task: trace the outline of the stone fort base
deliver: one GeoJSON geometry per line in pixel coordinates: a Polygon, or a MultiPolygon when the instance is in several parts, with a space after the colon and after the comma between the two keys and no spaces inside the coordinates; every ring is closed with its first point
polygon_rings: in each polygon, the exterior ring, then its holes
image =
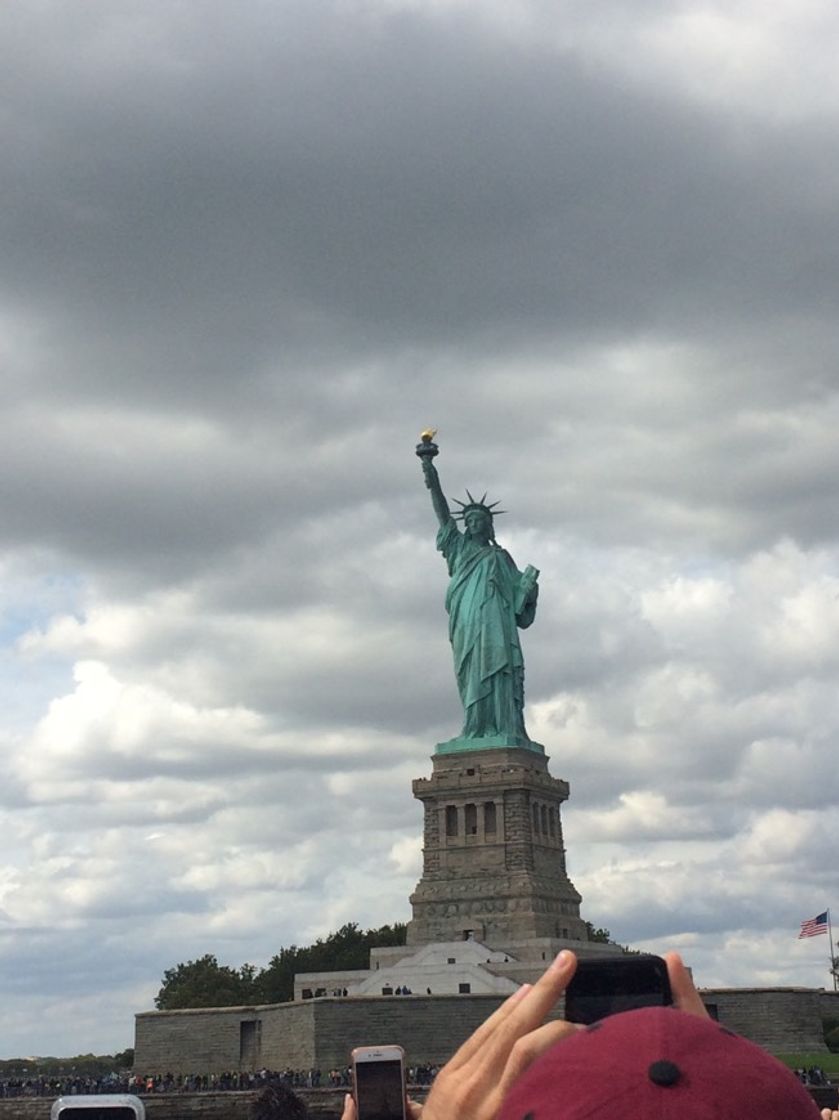
{"type": "MultiPolygon", "coordinates": [[[[301,1002],[261,1006],[140,1013],[136,1016],[135,1071],[147,1074],[171,1072],[177,1074],[285,1068],[319,1068],[324,1075],[332,1068],[346,1066],[353,1045],[399,1043],[406,1049],[409,1063],[444,1063],[502,1001],[501,996],[435,995],[313,999],[301,1002]]],[[[770,989],[706,989],[700,993],[722,1024],[774,1052],[825,1052],[821,1019],[839,1012],[839,995],[816,989],[774,988],[770,989]]]]}
{"type": "Polygon", "coordinates": [[[359,1045],[397,1043],[405,1048],[410,1063],[445,1063],[464,1040],[503,1002],[503,996],[431,996],[310,999],[298,1002],[250,1007],[143,1012],[136,1016],[135,1041],[135,1070],[147,1073],[168,1072],[183,1074],[267,1068],[273,1070],[319,1068],[325,1075],[330,1068],[347,1066],[351,1049],[359,1045]]]}

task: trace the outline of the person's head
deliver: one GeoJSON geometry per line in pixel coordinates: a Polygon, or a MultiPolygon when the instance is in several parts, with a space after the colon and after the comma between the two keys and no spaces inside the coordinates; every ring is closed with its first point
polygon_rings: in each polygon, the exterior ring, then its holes
{"type": "Polygon", "coordinates": [[[307,1108],[297,1095],[290,1089],[278,1081],[264,1088],[251,1103],[249,1107],[249,1120],[307,1120],[308,1116],[307,1108]]]}
{"type": "Polygon", "coordinates": [[[513,1085],[502,1106],[498,1120],[615,1120],[709,1120],[819,1120],[818,1108],[796,1077],[768,1053],[714,1021],[671,1008],[657,1007],[622,1013],[599,1021],[560,1042],[533,1063],[513,1085]]]}

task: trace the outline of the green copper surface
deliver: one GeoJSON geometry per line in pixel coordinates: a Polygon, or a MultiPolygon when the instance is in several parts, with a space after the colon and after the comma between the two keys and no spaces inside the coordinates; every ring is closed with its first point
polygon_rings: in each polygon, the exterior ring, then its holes
{"type": "Polygon", "coordinates": [[[502,735],[487,735],[468,738],[459,736],[436,745],[436,754],[448,754],[497,748],[503,748],[520,747],[544,755],[544,746],[528,739],[524,739],[514,742],[511,737],[502,735]]]}
{"type": "Polygon", "coordinates": [[[533,623],[538,595],[538,570],[529,566],[521,573],[508,553],[495,542],[492,508],[470,496],[460,515],[465,529],[460,530],[443,494],[433,460],[439,448],[424,436],[417,449],[439,524],[437,547],[447,562],[450,577],[446,600],[456,679],[464,711],[464,724],[459,736],[437,746],[437,754],[516,746],[544,753],[542,746],[529,740],[524,723],[524,663],[518,632],[533,623]]]}

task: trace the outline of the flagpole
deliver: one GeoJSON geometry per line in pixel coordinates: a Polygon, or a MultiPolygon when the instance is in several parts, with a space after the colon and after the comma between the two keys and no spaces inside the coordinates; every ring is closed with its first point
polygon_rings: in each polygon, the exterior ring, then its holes
{"type": "Polygon", "coordinates": [[[837,982],[836,967],[834,955],[835,947],[833,939],[830,912],[830,908],[827,909],[828,931],[830,948],[829,952],[830,964],[830,969],[833,981],[833,989],[837,992],[837,982]]]}

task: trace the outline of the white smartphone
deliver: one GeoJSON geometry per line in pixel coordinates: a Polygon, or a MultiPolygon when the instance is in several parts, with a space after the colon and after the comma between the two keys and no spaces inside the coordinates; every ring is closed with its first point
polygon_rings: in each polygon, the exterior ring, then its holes
{"type": "Polygon", "coordinates": [[[405,1053],[401,1046],[396,1045],[356,1047],[351,1053],[354,1094],[358,1116],[358,1120],[406,1120],[405,1053]]]}
{"type": "Polygon", "coordinates": [[[50,1113],[51,1120],[145,1120],[146,1114],[143,1102],[135,1095],[127,1094],[80,1095],[60,1097],[53,1103],[50,1113]]]}

